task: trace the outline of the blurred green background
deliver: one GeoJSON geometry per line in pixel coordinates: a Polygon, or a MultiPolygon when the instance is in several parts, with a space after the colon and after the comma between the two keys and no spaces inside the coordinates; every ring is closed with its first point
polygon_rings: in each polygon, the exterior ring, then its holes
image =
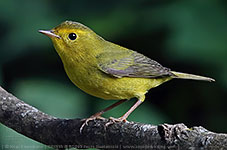
{"type": "MultiPolygon", "coordinates": [[[[184,123],[188,126],[202,126],[212,131],[219,132],[227,132],[227,99],[227,0],[171,0],[138,0],[122,1],[118,0],[112,1],[93,1],[89,0],[79,1],[70,0],[66,1],[54,0],[41,0],[37,1],[23,0],[1,0],[0,5],[0,85],[1,86],[26,102],[51,115],[62,118],[85,118],[115,102],[116,101],[104,101],[86,94],[73,85],[67,77],[65,73],[60,59],[54,49],[50,40],[36,31],[40,29],[50,29],[55,26],[66,20],[71,20],[80,22],[88,26],[105,39],[126,47],[137,51],[159,62],[163,65],[177,71],[197,74],[212,77],[216,79],[215,83],[202,82],[185,80],[173,80],[153,89],[147,95],[146,100],[127,120],[153,124],[168,123],[184,123]]],[[[46,149],[48,148],[39,143],[25,137],[0,124],[0,149],[23,149],[27,148],[32,149],[46,149]]],[[[135,104],[135,99],[132,100],[105,114],[105,117],[113,116],[118,117],[125,113],[134,102],[135,104]]]]}

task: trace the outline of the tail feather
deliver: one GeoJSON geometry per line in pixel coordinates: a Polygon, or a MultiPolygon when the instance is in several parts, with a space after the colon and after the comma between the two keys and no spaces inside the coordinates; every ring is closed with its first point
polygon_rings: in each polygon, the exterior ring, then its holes
{"type": "Polygon", "coordinates": [[[173,78],[188,79],[197,80],[201,80],[205,81],[214,82],[215,80],[211,78],[207,77],[203,77],[203,76],[196,75],[185,73],[178,72],[172,71],[171,72],[176,76],[173,76],[173,78]]]}

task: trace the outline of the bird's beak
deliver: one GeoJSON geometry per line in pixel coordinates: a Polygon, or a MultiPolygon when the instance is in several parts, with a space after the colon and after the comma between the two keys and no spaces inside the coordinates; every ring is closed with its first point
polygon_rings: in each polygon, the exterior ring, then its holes
{"type": "Polygon", "coordinates": [[[51,38],[56,38],[60,39],[61,37],[60,36],[55,34],[52,30],[39,30],[39,32],[45,35],[46,35],[51,38]]]}

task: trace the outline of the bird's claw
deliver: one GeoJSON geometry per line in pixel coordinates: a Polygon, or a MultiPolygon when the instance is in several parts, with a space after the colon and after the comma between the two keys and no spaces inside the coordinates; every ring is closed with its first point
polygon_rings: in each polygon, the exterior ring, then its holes
{"type": "Polygon", "coordinates": [[[85,122],[81,125],[80,129],[80,133],[82,133],[83,128],[87,125],[88,125],[88,122],[96,119],[104,120],[106,118],[99,116],[92,116],[88,118],[83,120],[85,122]]]}
{"type": "Polygon", "coordinates": [[[110,121],[105,124],[106,127],[117,122],[125,122],[123,123],[128,122],[125,118],[119,117],[121,118],[116,118],[110,117],[109,120],[110,121]]]}

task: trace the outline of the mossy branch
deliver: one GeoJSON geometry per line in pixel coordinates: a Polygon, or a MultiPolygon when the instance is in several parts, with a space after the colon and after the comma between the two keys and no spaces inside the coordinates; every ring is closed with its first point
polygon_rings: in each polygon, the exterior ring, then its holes
{"type": "Polygon", "coordinates": [[[174,124],[176,125],[162,124],[157,126],[146,124],[132,122],[126,123],[117,123],[106,126],[104,125],[110,120],[98,120],[90,121],[87,126],[84,127],[82,133],[80,133],[80,128],[83,122],[83,119],[60,119],[46,114],[20,100],[0,87],[0,122],[6,126],[34,140],[57,149],[63,149],[71,147],[86,148],[113,149],[130,149],[134,148],[143,149],[154,149],[161,150],[168,149],[172,150],[179,149],[207,149],[214,150],[227,149],[227,134],[220,134],[209,131],[202,127],[187,128],[184,124],[174,124]]]}

